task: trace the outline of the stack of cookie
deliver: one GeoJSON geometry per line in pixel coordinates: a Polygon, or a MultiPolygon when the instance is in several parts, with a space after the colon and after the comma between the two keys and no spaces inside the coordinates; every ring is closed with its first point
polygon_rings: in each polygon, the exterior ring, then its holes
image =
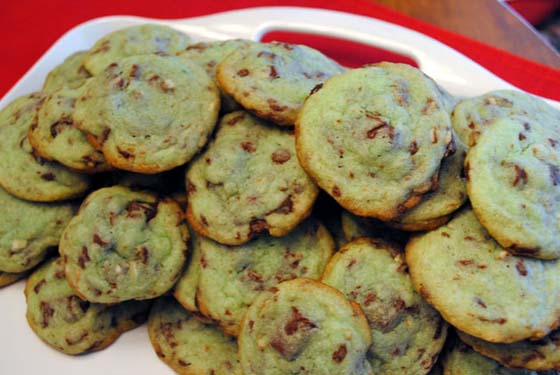
{"type": "Polygon", "coordinates": [[[560,369],[555,336],[560,316],[560,243],[560,113],[540,100],[518,92],[496,92],[458,102],[421,71],[406,65],[383,63],[347,70],[314,49],[299,45],[234,40],[193,44],[188,36],[162,25],[141,25],[108,34],[87,51],[75,53],[49,74],[42,91],[18,99],[0,111],[0,213],[7,218],[0,229],[0,286],[23,277],[45,259],[52,257],[30,275],[26,288],[28,324],[43,341],[67,355],[103,349],[125,331],[148,320],[149,337],[158,356],[179,374],[352,374],[529,374],[560,369]]]}

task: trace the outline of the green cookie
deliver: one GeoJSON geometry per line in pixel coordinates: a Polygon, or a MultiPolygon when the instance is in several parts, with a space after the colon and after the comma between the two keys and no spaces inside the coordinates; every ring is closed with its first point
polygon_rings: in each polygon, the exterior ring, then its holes
{"type": "Polygon", "coordinates": [[[10,276],[5,273],[20,273],[31,269],[45,258],[49,249],[58,246],[59,240],[64,229],[74,215],[78,205],[72,203],[38,203],[21,200],[12,196],[0,188],[0,216],[2,220],[0,227],[0,272],[5,280],[10,276]]]}
{"type": "Polygon", "coordinates": [[[429,372],[444,344],[447,333],[447,325],[438,313],[417,294],[412,285],[402,251],[398,247],[387,242],[371,238],[360,238],[345,245],[330,261],[322,277],[322,282],[341,290],[349,300],[359,303],[368,320],[374,342],[370,348],[367,357],[374,373],[381,375],[424,375],[429,372]]]}
{"type": "Polygon", "coordinates": [[[290,126],[294,125],[297,116],[305,99],[314,87],[331,77],[340,73],[345,69],[318,51],[302,45],[273,42],[271,43],[254,43],[238,49],[229,55],[217,66],[217,79],[220,87],[246,109],[263,118],[279,125],[290,126]]]}
{"type": "Polygon", "coordinates": [[[298,157],[303,167],[321,188],[333,197],[344,208],[357,215],[374,217],[383,221],[393,220],[420,202],[422,195],[437,188],[438,173],[442,160],[453,148],[449,115],[445,108],[442,96],[436,85],[419,70],[403,64],[382,63],[363,68],[351,70],[330,79],[320,88],[307,98],[296,123],[296,140],[298,157]]]}
{"type": "Polygon", "coordinates": [[[150,304],[146,302],[126,302],[122,304],[110,306],[86,302],[75,295],[65,279],[64,262],[62,257],[50,261],[33,273],[27,281],[25,292],[27,303],[27,319],[30,326],[40,339],[52,347],[64,353],[74,355],[103,349],[117,339],[121,333],[136,327],[145,321],[150,304]]]}
{"type": "Polygon", "coordinates": [[[258,297],[248,310],[242,323],[238,342],[240,359],[244,375],[274,375],[297,374],[329,375],[336,374],[357,375],[374,374],[366,360],[366,353],[372,342],[369,327],[361,309],[357,304],[349,302],[338,290],[314,280],[301,278],[281,283],[270,293],[265,293],[258,297]]]}
{"type": "Polygon", "coordinates": [[[175,57],[163,57],[155,55],[144,55],[128,57],[111,64],[107,69],[89,81],[75,106],[74,119],[76,126],[90,135],[89,140],[94,146],[102,151],[109,164],[128,171],[151,174],[166,171],[186,163],[205,145],[209,136],[216,124],[220,104],[218,89],[202,68],[193,63],[188,63],[175,57]]]}
{"type": "Polygon", "coordinates": [[[142,25],[134,26],[115,31],[98,40],[92,48],[85,54],[83,63],[85,67],[91,74],[96,75],[100,74],[104,69],[112,63],[117,62],[129,56],[152,54],[169,55],[174,54],[184,49],[190,42],[190,38],[185,34],[179,31],[164,25],[152,24],[144,24],[142,25]]]}
{"type": "Polygon", "coordinates": [[[47,202],[67,199],[82,195],[89,186],[89,178],[84,175],[71,171],[56,163],[46,161],[38,156],[31,147],[28,138],[29,130],[37,120],[37,110],[44,101],[44,94],[34,93],[14,100],[0,112],[0,184],[5,190],[18,197],[26,200],[47,202]]]}
{"type": "Polygon", "coordinates": [[[82,205],[77,216],[73,218],[65,230],[60,241],[60,253],[67,259],[66,274],[70,285],[79,296],[91,302],[104,303],[115,303],[132,299],[142,300],[158,297],[171,289],[181,274],[185,261],[188,237],[188,231],[183,222],[183,215],[177,203],[170,199],[159,199],[155,194],[131,190],[124,187],[114,186],[98,190],[88,196],[82,205]]]}
{"type": "Polygon", "coordinates": [[[458,329],[487,341],[509,343],[526,339],[541,339],[558,325],[558,312],[560,308],[560,261],[545,261],[538,259],[513,256],[496,242],[492,238],[477,220],[473,212],[468,208],[462,210],[447,224],[433,231],[412,238],[406,249],[406,259],[414,287],[430,304],[436,308],[447,321],[458,329]]]}
{"type": "Polygon", "coordinates": [[[478,139],[478,143],[469,151],[465,164],[467,176],[467,190],[473,209],[481,223],[500,244],[512,253],[545,259],[556,259],[560,257],[560,134],[560,121],[553,123],[544,123],[525,117],[510,117],[496,120],[478,139]]]}
{"type": "Polygon", "coordinates": [[[160,359],[167,364],[176,372],[183,375],[216,375],[221,374],[242,375],[237,352],[237,344],[235,339],[220,332],[218,328],[210,324],[205,324],[201,322],[192,314],[182,308],[180,304],[169,297],[162,297],[156,301],[151,311],[148,323],[148,330],[151,343],[160,359]]]}
{"type": "Polygon", "coordinates": [[[231,245],[240,245],[261,234],[267,232],[274,236],[284,236],[309,215],[319,190],[300,166],[296,156],[293,133],[276,127],[242,111],[228,114],[222,118],[214,139],[204,153],[191,163],[186,174],[188,197],[187,218],[192,228],[200,234],[221,243],[231,245]]]}

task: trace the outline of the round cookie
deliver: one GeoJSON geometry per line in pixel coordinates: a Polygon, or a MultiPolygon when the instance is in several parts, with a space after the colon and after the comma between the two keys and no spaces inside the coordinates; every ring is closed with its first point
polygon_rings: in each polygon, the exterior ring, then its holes
{"type": "Polygon", "coordinates": [[[200,267],[197,291],[196,295],[200,311],[206,316],[216,321],[225,333],[235,336],[239,335],[239,326],[245,312],[256,298],[263,292],[271,289],[281,282],[299,277],[319,279],[335,249],[334,241],[324,226],[314,219],[308,219],[287,235],[279,238],[266,236],[237,247],[226,246],[205,238],[200,238],[200,267]]]}
{"type": "Polygon", "coordinates": [[[148,330],[151,343],[158,356],[176,372],[183,375],[204,375],[227,374],[242,375],[237,352],[237,344],[235,339],[222,333],[217,327],[200,322],[194,315],[183,309],[181,305],[169,297],[162,297],[156,301],[151,311],[148,323],[148,330]]]}
{"type": "Polygon", "coordinates": [[[104,348],[116,340],[122,333],[143,323],[146,319],[150,303],[134,301],[112,306],[90,303],[81,299],[73,293],[65,278],[63,258],[57,258],[48,262],[32,274],[27,282],[25,290],[27,305],[27,320],[31,328],[39,338],[52,347],[64,353],[72,355],[99,350],[104,348]]]}
{"type": "MultiPolygon", "coordinates": [[[[2,218],[2,225],[0,225],[0,273],[18,274],[31,269],[46,257],[48,250],[57,246],[63,230],[74,215],[77,205],[69,202],[59,203],[38,203],[21,200],[12,196],[0,188],[0,218],[2,218]]],[[[7,274],[2,278],[8,278],[7,274]]]]}
{"type": "Polygon", "coordinates": [[[545,259],[556,259],[560,257],[560,134],[552,129],[560,123],[543,123],[524,117],[510,117],[496,120],[478,139],[477,145],[469,150],[465,164],[465,170],[467,174],[467,190],[473,209],[481,223],[498,242],[512,253],[545,259]]]}
{"type": "Polygon", "coordinates": [[[74,120],[77,127],[89,134],[89,141],[97,148],[101,150],[109,163],[117,168],[136,172],[152,174],[165,171],[186,163],[203,147],[216,124],[220,104],[218,89],[202,68],[193,63],[188,63],[175,57],[163,57],[155,55],[131,56],[112,64],[108,68],[88,82],[76,104],[74,112],[74,120]]]}
{"type": "MultiPolygon", "coordinates": [[[[218,64],[227,56],[231,53],[240,48],[248,45],[254,42],[248,40],[238,39],[225,40],[209,42],[202,42],[190,45],[184,50],[178,53],[177,56],[182,59],[186,59],[194,62],[203,68],[213,80],[217,83],[216,74],[218,64]]],[[[221,105],[221,111],[227,113],[241,109],[238,103],[230,96],[220,89],[221,105]]]]}
{"type": "Polygon", "coordinates": [[[360,304],[368,320],[374,342],[370,348],[367,357],[374,373],[381,375],[424,375],[428,373],[435,362],[447,336],[447,325],[438,313],[417,294],[412,285],[404,259],[404,255],[396,246],[381,240],[370,238],[361,238],[347,244],[331,259],[321,279],[326,284],[332,286],[343,292],[348,299],[360,304]]]}
{"type": "Polygon", "coordinates": [[[197,289],[199,284],[201,265],[201,244],[205,239],[194,232],[193,231],[190,241],[190,256],[188,260],[188,263],[176,284],[174,290],[173,295],[186,310],[195,313],[199,313],[199,308],[197,304],[196,297],[197,289]]]}
{"type": "Polygon", "coordinates": [[[183,215],[177,203],[170,199],[159,199],[155,194],[131,190],[124,187],[114,186],[95,191],[86,198],[79,211],[63,232],[59,249],[66,260],[66,276],[71,286],[80,297],[91,302],[104,303],[115,303],[132,299],[143,300],[157,297],[171,289],[182,272],[187,249],[188,231],[183,222],[183,215]]]}
{"type": "Polygon", "coordinates": [[[190,42],[190,38],[185,34],[179,31],[164,25],[152,24],[144,24],[121,29],[113,32],[98,40],[95,44],[86,54],[83,59],[83,63],[86,69],[93,75],[98,75],[109,65],[130,56],[152,54],[174,54],[184,49],[190,42]]]}
{"type": "Polygon", "coordinates": [[[466,180],[463,171],[464,162],[466,155],[466,149],[459,140],[455,140],[456,150],[454,154],[443,159],[440,170],[438,189],[433,192],[425,194],[419,204],[390,223],[390,225],[401,230],[412,231],[421,231],[434,229],[444,224],[449,220],[450,214],[460,208],[467,201],[466,180]]]}
{"type": "Polygon", "coordinates": [[[47,93],[51,93],[64,88],[75,89],[83,85],[91,76],[88,71],[84,68],[83,63],[84,55],[85,57],[87,51],[79,51],[69,56],[60,64],[53,69],[47,76],[43,85],[42,92],[47,93]]]}
{"type": "Polygon", "coordinates": [[[270,293],[264,293],[258,297],[248,310],[243,320],[238,341],[240,359],[244,375],[265,375],[308,374],[319,375],[342,374],[354,375],[361,374],[373,374],[366,360],[366,353],[371,343],[371,335],[365,316],[357,304],[347,301],[341,293],[332,287],[310,279],[301,278],[281,283],[270,293]]]}
{"type": "Polygon", "coordinates": [[[458,331],[458,334],[461,340],[483,355],[491,358],[510,368],[526,368],[532,370],[550,370],[555,369],[560,370],[560,331],[557,330],[552,332],[544,338],[537,341],[525,340],[509,344],[490,343],[458,331]]]}
{"type": "Polygon", "coordinates": [[[446,355],[442,361],[443,371],[443,375],[556,375],[556,372],[539,372],[521,369],[517,370],[507,368],[492,359],[485,357],[477,353],[463,343],[457,342],[453,347],[446,355]]]}
{"type": "Polygon", "coordinates": [[[318,189],[300,166],[296,156],[293,133],[281,129],[252,116],[245,112],[240,111],[231,113],[223,117],[214,139],[205,152],[189,165],[186,175],[188,197],[187,218],[192,228],[200,234],[227,245],[239,245],[262,233],[268,232],[274,236],[283,236],[309,215],[318,193],[318,189]]]}
{"type": "Polygon", "coordinates": [[[439,91],[433,82],[416,69],[403,64],[382,63],[363,68],[351,70],[332,78],[307,98],[296,123],[296,141],[298,157],[303,167],[321,188],[331,195],[344,208],[357,215],[374,217],[383,221],[393,220],[420,202],[422,195],[436,188],[441,161],[453,148],[450,120],[439,91]]]}
{"type": "Polygon", "coordinates": [[[111,170],[111,166],[106,163],[102,153],[89,144],[85,134],[74,126],[73,113],[76,100],[81,93],[81,89],[62,88],[48,95],[38,111],[37,120],[30,129],[29,136],[29,141],[35,151],[43,158],[56,161],[67,167],[84,172],[93,173],[111,170]]]}
{"type": "Polygon", "coordinates": [[[44,94],[34,93],[14,100],[0,112],[0,185],[10,193],[20,198],[33,201],[41,201],[45,202],[68,199],[78,196],[85,192],[89,185],[89,178],[84,175],[71,171],[56,163],[46,161],[38,156],[33,150],[28,140],[29,129],[37,120],[36,111],[45,99],[44,94]]]}
{"type": "Polygon", "coordinates": [[[492,239],[476,218],[471,209],[462,210],[447,224],[435,230],[411,239],[406,248],[406,259],[414,287],[431,305],[435,307],[450,324],[469,334],[491,342],[509,343],[529,338],[540,339],[557,327],[560,308],[560,275],[560,261],[543,261],[538,259],[513,256],[492,239]]]}
{"type": "Polygon", "coordinates": [[[265,119],[280,125],[289,126],[293,125],[304,101],[314,87],[331,77],[345,70],[335,62],[314,49],[301,45],[273,42],[271,43],[254,43],[239,49],[229,55],[217,66],[217,79],[220,87],[246,109],[265,119]]]}
{"type": "Polygon", "coordinates": [[[14,273],[9,273],[0,271],[0,288],[7,286],[27,276],[28,272],[14,273]]]}
{"type": "Polygon", "coordinates": [[[463,143],[469,147],[474,146],[477,142],[479,137],[495,120],[512,116],[526,116],[545,124],[560,124],[560,111],[552,107],[542,100],[526,93],[510,90],[498,90],[476,97],[464,99],[457,104],[452,113],[452,125],[458,137],[463,143]]]}

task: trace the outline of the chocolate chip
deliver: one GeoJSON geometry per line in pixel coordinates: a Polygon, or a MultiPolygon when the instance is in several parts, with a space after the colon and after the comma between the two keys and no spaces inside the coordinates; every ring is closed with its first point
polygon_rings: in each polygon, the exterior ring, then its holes
{"type": "Polygon", "coordinates": [[[347,354],[347,348],[345,344],[341,344],[337,350],[333,353],[332,358],[334,362],[339,363],[343,361],[347,354]]]}

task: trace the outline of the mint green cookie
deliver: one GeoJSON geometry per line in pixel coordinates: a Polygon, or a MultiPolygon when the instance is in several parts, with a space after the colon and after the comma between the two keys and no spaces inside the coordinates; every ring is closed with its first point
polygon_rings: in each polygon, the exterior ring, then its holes
{"type": "Polygon", "coordinates": [[[498,90],[480,96],[461,100],[455,107],[452,116],[452,124],[455,131],[461,141],[470,148],[477,143],[478,139],[495,120],[512,116],[525,116],[542,123],[554,123],[558,124],[560,121],[560,111],[552,107],[542,100],[529,94],[518,91],[508,90],[498,90]]]}
{"type": "Polygon", "coordinates": [[[550,372],[539,372],[521,369],[510,369],[489,358],[483,356],[477,353],[463,343],[459,342],[447,354],[442,361],[443,371],[443,375],[556,375],[556,371],[550,372]]]}
{"type": "Polygon", "coordinates": [[[525,368],[533,370],[543,370],[560,369],[560,331],[556,330],[544,338],[536,341],[529,340],[525,340],[510,344],[490,343],[459,331],[458,334],[461,340],[483,355],[491,358],[510,368],[525,368]]]}
{"type": "Polygon", "coordinates": [[[438,313],[417,294],[413,287],[408,274],[403,252],[396,246],[381,240],[370,238],[360,238],[345,245],[330,261],[322,277],[322,282],[341,290],[349,300],[358,302],[367,317],[374,344],[370,347],[367,358],[374,373],[381,375],[424,375],[429,372],[444,344],[447,334],[447,325],[438,313]]]}
{"type": "Polygon", "coordinates": [[[21,200],[12,196],[0,188],[0,216],[2,220],[0,227],[0,272],[15,273],[20,273],[31,269],[45,258],[49,249],[57,246],[62,232],[75,213],[77,205],[72,203],[38,203],[21,200]]]}
{"type": "Polygon", "coordinates": [[[500,244],[512,253],[545,259],[560,259],[560,140],[560,122],[541,122],[525,117],[509,117],[499,119],[485,129],[484,133],[479,137],[476,146],[470,149],[464,167],[467,172],[467,190],[473,209],[481,223],[500,244]]]}
{"type": "Polygon", "coordinates": [[[112,168],[106,162],[102,153],[89,144],[85,134],[74,126],[73,115],[76,99],[81,95],[81,89],[62,88],[49,94],[38,111],[37,120],[30,130],[29,135],[29,141],[36,152],[43,158],[56,161],[72,169],[90,173],[106,171],[112,168]]]}
{"type": "Polygon", "coordinates": [[[183,309],[181,305],[169,297],[162,297],[156,301],[150,315],[148,323],[148,331],[152,345],[159,358],[179,374],[188,375],[216,375],[221,374],[242,375],[237,352],[237,344],[235,339],[222,333],[216,326],[200,322],[194,315],[183,309]]]}
{"type": "Polygon", "coordinates": [[[88,51],[79,51],[69,56],[60,64],[51,71],[48,74],[43,85],[42,91],[45,93],[51,93],[64,88],[73,89],[79,88],[81,86],[85,83],[87,79],[91,77],[90,73],[83,67],[83,60],[87,52],[88,51]]]}
{"type": "Polygon", "coordinates": [[[188,237],[188,231],[183,222],[183,215],[177,203],[170,199],[159,199],[155,194],[131,190],[124,187],[114,186],[95,191],[86,198],[77,216],[73,218],[62,235],[59,250],[66,260],[66,275],[73,290],[82,298],[92,302],[103,303],[115,303],[132,299],[142,300],[158,297],[171,289],[181,274],[185,261],[188,237]]]}
{"type": "MultiPolygon", "coordinates": [[[[222,41],[202,42],[190,45],[184,50],[176,54],[179,58],[193,61],[203,68],[213,80],[217,83],[216,74],[218,64],[231,53],[254,42],[248,40],[238,39],[231,39],[222,41]]],[[[221,101],[221,111],[227,113],[241,109],[240,105],[230,96],[220,89],[221,101]]]]}
{"type": "Polygon", "coordinates": [[[190,164],[186,174],[188,197],[187,218],[192,228],[200,234],[221,243],[231,245],[240,245],[261,234],[267,232],[274,236],[284,236],[308,216],[318,193],[318,189],[298,163],[295,149],[293,133],[284,130],[242,111],[237,111],[223,117],[213,140],[203,154],[190,164]]]}
{"type": "Polygon", "coordinates": [[[294,125],[297,116],[305,99],[315,86],[340,73],[345,69],[318,51],[302,45],[273,42],[271,43],[254,43],[238,49],[226,57],[219,65],[217,71],[217,79],[220,87],[246,109],[263,118],[279,125],[290,126],[294,125]]]}
{"type": "Polygon", "coordinates": [[[384,221],[393,220],[420,202],[422,195],[437,188],[438,174],[442,160],[453,148],[449,115],[445,108],[442,96],[436,85],[419,70],[404,64],[381,63],[373,66],[351,70],[330,79],[306,100],[296,123],[296,140],[298,157],[303,167],[320,187],[330,195],[344,208],[357,215],[374,217],[384,221]]]}
{"type": "Polygon", "coordinates": [[[324,226],[315,220],[310,219],[302,223],[286,236],[280,237],[262,237],[243,245],[234,247],[222,245],[209,239],[199,238],[200,254],[199,276],[196,296],[201,313],[218,322],[225,333],[237,336],[242,317],[254,300],[263,292],[271,289],[281,282],[299,277],[319,279],[336,246],[332,238],[324,226]]]}
{"type": "Polygon", "coordinates": [[[117,62],[129,56],[152,54],[174,54],[184,49],[190,42],[190,38],[185,34],[168,26],[155,24],[144,24],[118,30],[111,33],[98,40],[95,44],[86,54],[83,59],[83,63],[85,67],[91,74],[96,75],[100,74],[104,69],[112,63],[117,62]]]}
{"type": "Polygon", "coordinates": [[[71,171],[56,163],[46,161],[37,155],[32,148],[28,139],[29,130],[37,120],[37,111],[46,97],[38,92],[17,99],[6,106],[0,113],[0,184],[5,190],[18,197],[26,200],[47,202],[68,199],[81,195],[86,191],[89,185],[89,178],[84,175],[71,171]]]}
{"type": "Polygon", "coordinates": [[[476,337],[492,342],[510,343],[526,339],[541,339],[557,327],[560,308],[560,301],[557,297],[560,292],[560,260],[545,261],[538,259],[513,256],[497,243],[480,224],[471,209],[467,208],[461,211],[447,224],[435,230],[412,238],[406,248],[406,260],[414,287],[447,321],[458,329],[476,337]]]}
{"type": "Polygon", "coordinates": [[[280,283],[272,292],[261,294],[249,308],[242,323],[238,342],[240,359],[244,375],[274,375],[297,374],[329,375],[336,374],[359,375],[374,375],[366,360],[366,353],[372,342],[368,325],[361,309],[357,304],[349,302],[338,290],[314,280],[303,278],[280,283]]]}
{"type": "Polygon", "coordinates": [[[64,353],[73,355],[100,350],[114,342],[122,333],[143,323],[146,319],[150,303],[134,301],[111,306],[87,302],[75,295],[65,279],[64,264],[63,258],[57,258],[48,262],[32,274],[27,282],[25,290],[27,305],[27,320],[31,328],[40,339],[55,349],[64,353]]]}
{"type": "Polygon", "coordinates": [[[75,106],[74,119],[76,126],[90,135],[89,139],[96,148],[100,149],[108,162],[117,168],[135,172],[151,174],[166,171],[186,163],[204,146],[216,123],[220,104],[218,90],[210,77],[197,64],[184,62],[175,57],[163,57],[155,55],[144,55],[128,57],[111,64],[107,69],[89,81],[75,106]]]}

